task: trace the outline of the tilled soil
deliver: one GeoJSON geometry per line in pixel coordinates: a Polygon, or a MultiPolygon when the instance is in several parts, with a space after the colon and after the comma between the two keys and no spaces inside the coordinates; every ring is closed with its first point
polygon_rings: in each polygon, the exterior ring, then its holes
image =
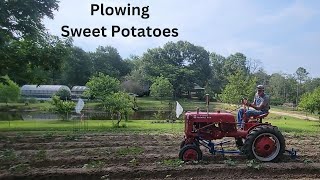
{"type": "MultiPolygon", "coordinates": [[[[285,179],[311,179],[320,178],[320,153],[318,150],[320,146],[319,136],[296,136],[285,134],[287,149],[294,148],[298,150],[298,159],[291,159],[287,154],[277,163],[261,163],[248,160],[245,156],[239,155],[212,155],[202,146],[203,161],[191,163],[184,163],[178,160],[179,149],[180,143],[183,138],[183,134],[179,135],[165,134],[158,135],[136,134],[112,134],[108,133],[96,134],[84,134],[71,136],[61,135],[56,135],[45,137],[37,135],[22,135],[10,134],[1,134],[0,143],[0,179],[66,179],[70,180],[75,179],[79,180],[86,179],[195,179],[285,179]]],[[[236,149],[233,138],[223,140],[231,140],[231,144],[223,146],[226,149],[236,149]]]]}

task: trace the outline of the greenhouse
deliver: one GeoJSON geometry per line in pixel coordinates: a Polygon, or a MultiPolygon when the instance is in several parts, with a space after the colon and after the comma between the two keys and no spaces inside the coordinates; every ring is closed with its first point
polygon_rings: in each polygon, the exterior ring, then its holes
{"type": "Polygon", "coordinates": [[[71,91],[72,97],[73,99],[78,98],[80,98],[83,94],[88,88],[85,86],[76,86],[72,87],[71,91]]]}
{"type": "Polygon", "coordinates": [[[53,95],[59,91],[59,90],[64,89],[68,90],[71,94],[71,92],[70,88],[64,85],[25,85],[21,87],[21,96],[24,98],[33,98],[39,100],[46,100],[51,99],[53,95]]]}

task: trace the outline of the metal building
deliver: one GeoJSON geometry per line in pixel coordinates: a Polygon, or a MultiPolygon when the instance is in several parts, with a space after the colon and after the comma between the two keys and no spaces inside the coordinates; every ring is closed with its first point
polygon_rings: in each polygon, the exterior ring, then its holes
{"type": "Polygon", "coordinates": [[[71,94],[71,92],[70,88],[64,85],[25,85],[21,87],[21,96],[24,98],[33,98],[39,100],[47,100],[51,99],[53,95],[59,91],[59,90],[64,89],[68,90],[71,94]]]}
{"type": "Polygon", "coordinates": [[[76,99],[82,97],[84,92],[88,89],[86,86],[74,86],[73,88],[72,86],[71,93],[72,99],[76,99]]]}

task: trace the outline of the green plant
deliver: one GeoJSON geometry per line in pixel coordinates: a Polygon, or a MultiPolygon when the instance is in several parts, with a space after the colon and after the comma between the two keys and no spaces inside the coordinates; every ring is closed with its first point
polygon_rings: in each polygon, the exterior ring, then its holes
{"type": "Polygon", "coordinates": [[[128,127],[126,123],[120,125],[120,124],[112,122],[112,127],[115,128],[127,128],[128,127]]]}
{"type": "Polygon", "coordinates": [[[87,164],[83,164],[85,165],[81,168],[87,169],[92,168],[101,168],[106,164],[104,162],[100,161],[91,161],[87,164]]]}
{"type": "Polygon", "coordinates": [[[55,95],[59,97],[61,101],[62,100],[71,100],[71,94],[70,90],[64,88],[60,89],[58,92],[57,91],[55,95]]]}
{"type": "Polygon", "coordinates": [[[134,158],[128,162],[130,163],[130,164],[134,166],[140,165],[139,164],[136,158],[134,158]]]}
{"type": "Polygon", "coordinates": [[[229,158],[226,160],[224,160],[224,164],[228,165],[229,166],[234,166],[238,163],[237,162],[229,158]]]}
{"type": "Polygon", "coordinates": [[[121,156],[132,155],[136,155],[140,154],[144,152],[143,148],[139,147],[127,147],[125,148],[121,148],[116,151],[116,154],[121,156]]]}
{"type": "Polygon", "coordinates": [[[160,107],[157,112],[154,113],[153,116],[155,120],[163,120],[164,119],[165,111],[164,112],[163,107],[160,107]]]}
{"type": "Polygon", "coordinates": [[[74,111],[75,106],[75,102],[71,101],[65,101],[61,100],[59,96],[54,95],[52,98],[52,102],[51,103],[53,106],[54,107],[50,110],[56,113],[60,115],[59,116],[63,119],[61,120],[68,120],[69,116],[67,115],[70,114],[73,109],[74,111]]]}
{"type": "Polygon", "coordinates": [[[320,114],[318,112],[320,112],[320,87],[318,87],[312,92],[306,93],[302,95],[301,100],[299,104],[299,107],[313,114],[314,112],[314,114],[318,113],[319,116],[320,114]]]}
{"type": "Polygon", "coordinates": [[[306,159],[302,162],[305,164],[315,163],[314,162],[314,161],[310,159],[306,159]]]}
{"type": "Polygon", "coordinates": [[[26,172],[30,169],[30,165],[28,164],[20,164],[12,166],[9,168],[9,170],[12,174],[13,173],[22,173],[26,172]]]}
{"type": "Polygon", "coordinates": [[[7,105],[10,101],[14,102],[18,101],[20,94],[20,89],[18,85],[19,84],[17,84],[11,80],[10,79],[8,76],[3,76],[5,77],[1,77],[4,81],[5,82],[0,82],[0,102],[5,102],[7,105]]]}
{"type": "Polygon", "coordinates": [[[105,180],[109,180],[110,178],[109,179],[109,174],[101,176],[101,178],[99,179],[105,180]]]}
{"type": "Polygon", "coordinates": [[[47,154],[46,150],[41,150],[37,152],[35,156],[36,159],[39,160],[43,160],[47,159],[47,154]]]}
{"type": "Polygon", "coordinates": [[[128,115],[132,113],[133,112],[132,108],[134,107],[133,104],[131,97],[127,94],[122,92],[118,92],[104,97],[102,99],[106,112],[112,114],[112,120],[114,116],[115,116],[117,120],[117,126],[120,126],[120,123],[123,117],[127,120],[128,115]]]}
{"type": "Polygon", "coordinates": [[[259,170],[261,169],[261,163],[257,161],[255,159],[247,161],[246,166],[247,164],[247,167],[253,168],[259,170]]]}
{"type": "Polygon", "coordinates": [[[0,151],[0,159],[6,161],[12,161],[16,160],[17,156],[14,150],[12,149],[5,149],[4,151],[0,151]]]}
{"type": "Polygon", "coordinates": [[[0,134],[0,142],[4,142],[9,140],[9,137],[6,136],[2,134],[0,134]]]}
{"type": "Polygon", "coordinates": [[[14,140],[18,141],[22,139],[23,139],[24,135],[22,134],[24,133],[18,132],[14,138],[14,140]]]}
{"type": "Polygon", "coordinates": [[[162,161],[162,164],[166,166],[175,166],[173,167],[181,166],[184,162],[179,159],[166,159],[162,161]]]}
{"type": "Polygon", "coordinates": [[[65,136],[65,140],[72,141],[79,141],[77,140],[81,137],[77,134],[68,134],[65,136]]]}
{"type": "Polygon", "coordinates": [[[160,76],[156,78],[154,82],[151,86],[150,88],[151,92],[151,96],[155,97],[156,99],[160,99],[162,104],[163,99],[167,97],[171,97],[173,94],[173,86],[168,79],[163,77],[164,76],[160,76]]]}
{"type": "Polygon", "coordinates": [[[42,134],[42,138],[45,140],[52,140],[53,138],[53,133],[51,132],[44,132],[46,133],[42,134]]]}

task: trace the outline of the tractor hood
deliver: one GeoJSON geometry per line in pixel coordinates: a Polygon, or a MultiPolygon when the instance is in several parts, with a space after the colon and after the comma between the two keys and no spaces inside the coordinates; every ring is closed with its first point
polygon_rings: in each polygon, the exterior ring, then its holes
{"type": "Polygon", "coordinates": [[[186,120],[195,119],[200,120],[200,119],[204,120],[208,122],[235,122],[235,120],[234,116],[230,113],[212,112],[209,113],[205,112],[187,112],[185,115],[186,120]]]}

